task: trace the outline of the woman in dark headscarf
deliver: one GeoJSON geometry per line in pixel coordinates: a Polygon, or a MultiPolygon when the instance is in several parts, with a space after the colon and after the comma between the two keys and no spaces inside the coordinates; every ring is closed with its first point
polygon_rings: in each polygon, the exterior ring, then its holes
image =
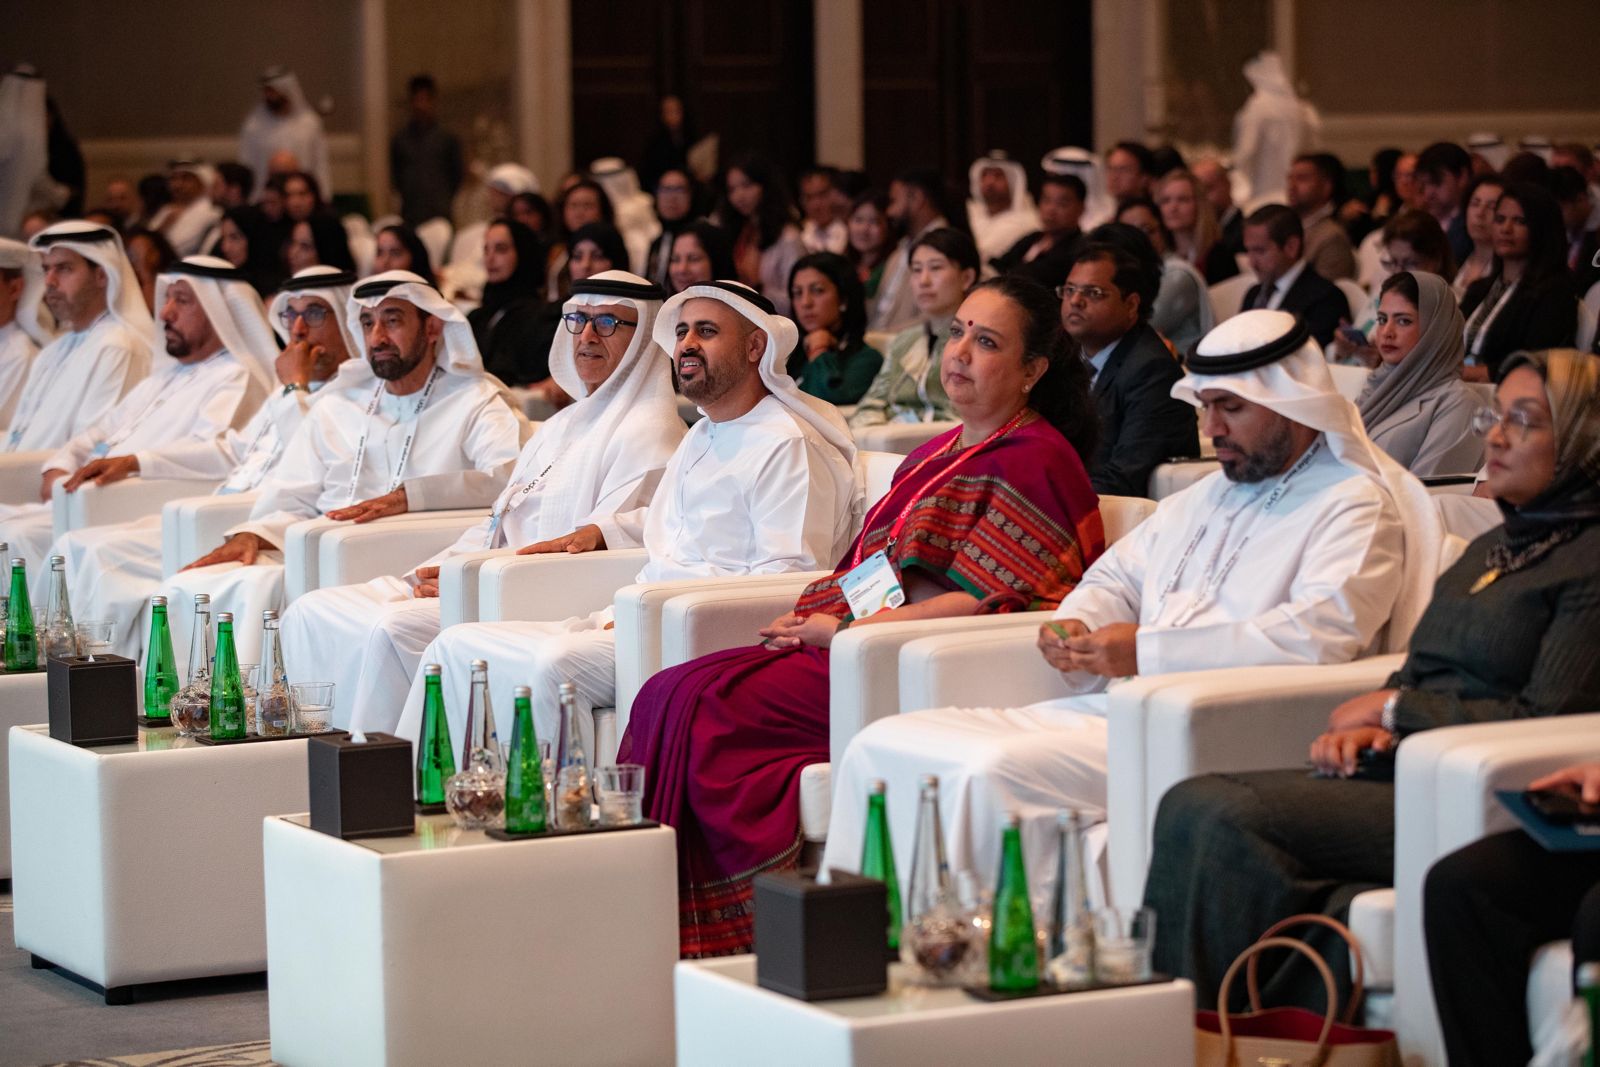
{"type": "Polygon", "coordinates": [[[225,259],[243,272],[256,292],[264,297],[276,292],[278,285],[285,277],[275,238],[276,230],[259,210],[250,206],[241,206],[225,210],[220,226],[217,246],[211,253],[225,259]]]}
{"type": "Polygon", "coordinates": [[[381,228],[375,236],[375,253],[372,272],[379,273],[390,270],[407,270],[418,275],[429,285],[437,288],[438,284],[431,265],[431,258],[426,247],[411,227],[403,224],[393,224],[381,228]]]}
{"type": "Polygon", "coordinates": [[[542,298],[544,255],[537,236],[532,230],[508,217],[493,219],[484,232],[484,262],[487,278],[480,306],[467,315],[487,371],[508,384],[526,384],[548,378],[548,343],[541,350],[536,343],[542,298]]]}
{"type": "Polygon", "coordinates": [[[292,223],[284,247],[283,258],[290,274],[310,266],[324,265],[351,272],[356,270],[344,227],[338,220],[327,214],[315,214],[307,219],[292,223]]]}

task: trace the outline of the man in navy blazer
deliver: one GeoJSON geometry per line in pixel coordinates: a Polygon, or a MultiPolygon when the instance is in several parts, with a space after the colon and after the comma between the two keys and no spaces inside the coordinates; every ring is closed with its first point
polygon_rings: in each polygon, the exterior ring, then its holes
{"type": "Polygon", "coordinates": [[[1245,251],[1259,282],[1247,292],[1240,310],[1264,308],[1287,311],[1299,315],[1306,323],[1319,346],[1327,346],[1342,319],[1347,321],[1351,313],[1348,301],[1341,290],[1309,267],[1303,256],[1304,235],[1300,217],[1285,205],[1266,205],[1247,216],[1243,230],[1245,251]]]}
{"type": "Polygon", "coordinates": [[[1171,396],[1172,385],[1183,376],[1183,368],[1161,336],[1146,322],[1159,286],[1159,275],[1122,248],[1103,243],[1089,243],[1078,252],[1061,292],[1063,328],[1078,344],[1092,371],[1092,393],[1101,422],[1100,444],[1088,467],[1093,488],[1102,495],[1147,496],[1151,472],[1170,458],[1198,456],[1198,429],[1194,409],[1171,396]]]}

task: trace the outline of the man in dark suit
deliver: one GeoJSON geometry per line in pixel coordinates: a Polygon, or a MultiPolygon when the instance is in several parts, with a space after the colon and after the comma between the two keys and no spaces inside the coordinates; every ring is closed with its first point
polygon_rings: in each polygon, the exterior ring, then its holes
{"type": "Polygon", "coordinates": [[[1147,496],[1150,476],[1156,466],[1171,458],[1199,455],[1197,421],[1193,408],[1171,396],[1171,388],[1184,372],[1161,336],[1146,322],[1159,286],[1159,272],[1148,270],[1128,252],[1108,244],[1090,243],[1078,253],[1062,290],[1062,323],[1091,367],[1093,396],[1101,422],[1100,446],[1089,466],[1090,479],[1098,494],[1147,496]]]}
{"type": "Polygon", "coordinates": [[[1425,209],[1434,216],[1444,230],[1456,263],[1463,263],[1473,250],[1473,243],[1466,229],[1464,202],[1472,177],[1471,155],[1459,145],[1449,142],[1438,142],[1425,148],[1417,157],[1415,176],[1425,209]]]}
{"type": "Polygon", "coordinates": [[[1287,311],[1299,315],[1307,324],[1318,345],[1327,346],[1341,320],[1348,320],[1350,313],[1349,303],[1339,288],[1308,267],[1303,255],[1304,234],[1299,216],[1285,205],[1268,205],[1258,209],[1246,218],[1243,231],[1245,252],[1259,280],[1246,294],[1241,310],[1265,308],[1287,311]]]}
{"type": "Polygon", "coordinates": [[[1008,251],[992,260],[991,264],[1000,274],[1015,274],[1031,278],[1050,289],[1058,288],[1066,278],[1082,237],[1079,223],[1085,206],[1086,186],[1077,175],[1046,173],[1041,181],[1038,208],[1041,229],[1019,239],[1008,251]]]}

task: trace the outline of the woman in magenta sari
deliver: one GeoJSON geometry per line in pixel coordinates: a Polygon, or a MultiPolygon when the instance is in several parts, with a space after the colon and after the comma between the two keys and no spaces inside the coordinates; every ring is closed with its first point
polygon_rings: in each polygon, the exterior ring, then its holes
{"type": "Polygon", "coordinates": [[[1058,302],[1033,282],[1002,276],[975,287],[957,312],[940,370],[942,383],[963,425],[917,449],[902,463],[886,496],[866,511],[864,530],[829,577],[806,588],[792,611],[761,630],[762,644],[710,655],[656,674],[636,699],[618,760],[646,765],[646,815],[678,829],[681,954],[687,958],[748,952],[752,941],[752,884],[755,874],[796,865],[801,845],[797,786],[803,766],[829,759],[829,646],[834,635],[848,626],[1054,607],[1105,547],[1098,505],[1080,457],[1093,454],[1097,428],[1086,366],[1060,328],[1058,302]],[[903,605],[875,610],[882,597],[852,605],[839,580],[852,572],[902,587],[903,605]]]}

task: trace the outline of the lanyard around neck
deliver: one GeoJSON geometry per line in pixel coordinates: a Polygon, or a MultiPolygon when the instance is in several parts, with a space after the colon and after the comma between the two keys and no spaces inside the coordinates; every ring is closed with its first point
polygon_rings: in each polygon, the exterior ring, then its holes
{"type": "MultiPolygon", "coordinates": [[[[436,366],[430,374],[414,413],[412,425],[403,444],[396,468],[387,492],[392,492],[400,485],[422,414],[428,404],[435,385],[442,371],[436,366]]],[[[376,412],[386,385],[380,382],[369,403],[361,436],[358,442],[352,468],[352,474],[347,496],[346,507],[355,502],[372,418],[376,412]]]]}

